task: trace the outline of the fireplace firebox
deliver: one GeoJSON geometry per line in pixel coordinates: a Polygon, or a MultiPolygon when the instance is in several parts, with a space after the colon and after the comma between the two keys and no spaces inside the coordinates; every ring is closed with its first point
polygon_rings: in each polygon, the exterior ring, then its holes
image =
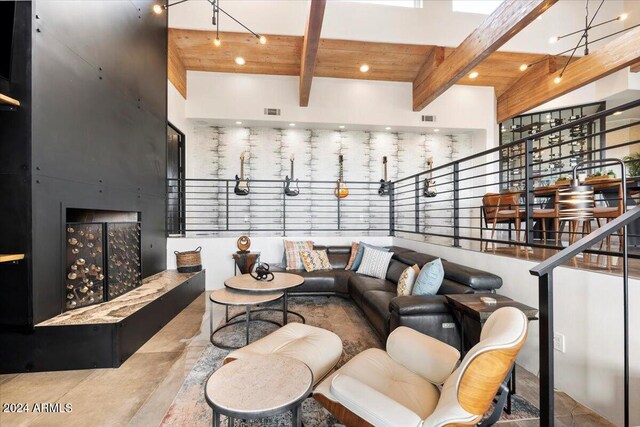
{"type": "Polygon", "coordinates": [[[127,212],[80,209],[67,209],[67,219],[65,233],[66,256],[65,261],[65,311],[111,300],[142,285],[141,252],[141,227],[140,214],[136,212],[127,212]]]}

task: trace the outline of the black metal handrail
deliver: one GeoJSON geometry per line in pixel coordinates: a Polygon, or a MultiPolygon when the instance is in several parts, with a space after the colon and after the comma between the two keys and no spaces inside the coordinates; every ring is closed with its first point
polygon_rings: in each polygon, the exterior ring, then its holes
{"type": "Polygon", "coordinates": [[[539,277],[540,351],[540,388],[541,426],[552,426],[554,421],[554,370],[553,341],[554,337],[553,318],[553,273],[555,268],[564,264],[581,253],[622,229],[622,236],[624,244],[623,253],[623,310],[624,332],[624,414],[625,426],[629,427],[629,404],[630,397],[629,393],[630,379],[629,356],[629,304],[627,244],[627,226],[633,222],[640,219],[640,207],[635,207],[571,245],[530,269],[532,275],[539,277]]]}

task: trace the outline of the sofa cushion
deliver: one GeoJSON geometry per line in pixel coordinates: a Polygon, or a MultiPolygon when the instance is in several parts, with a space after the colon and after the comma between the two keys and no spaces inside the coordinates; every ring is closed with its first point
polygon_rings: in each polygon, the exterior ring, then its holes
{"type": "Polygon", "coordinates": [[[389,318],[390,316],[389,305],[392,299],[396,297],[396,292],[390,292],[382,290],[371,290],[364,293],[360,307],[369,321],[380,337],[386,337],[389,332],[389,318]]]}
{"type": "Polygon", "coordinates": [[[401,275],[406,268],[410,266],[406,264],[392,258],[392,260],[390,261],[386,276],[386,279],[392,282],[397,284],[401,275]]]}
{"type": "Polygon", "coordinates": [[[351,270],[353,271],[357,271],[362,261],[364,255],[364,251],[365,247],[367,247],[387,252],[389,252],[389,249],[385,247],[381,247],[373,245],[363,242],[359,242],[358,251],[355,259],[352,266],[351,270]]]}
{"type": "Polygon", "coordinates": [[[355,242],[352,242],[350,256],[346,266],[345,265],[345,270],[351,270],[352,267],[358,252],[359,247],[359,243],[355,242]]]}
{"type": "Polygon", "coordinates": [[[305,270],[308,272],[324,270],[331,270],[332,266],[328,259],[327,250],[313,250],[301,249],[300,254],[305,270]]]}
{"type": "Polygon", "coordinates": [[[463,294],[474,293],[473,289],[465,285],[450,280],[445,277],[438,291],[438,295],[457,294],[463,294]]]}
{"type": "Polygon", "coordinates": [[[361,306],[363,296],[367,291],[378,290],[395,293],[396,291],[396,284],[384,279],[380,279],[354,274],[349,278],[348,287],[349,294],[357,305],[361,306]]]}
{"type": "Polygon", "coordinates": [[[476,290],[490,290],[499,289],[502,285],[502,279],[498,276],[491,273],[466,266],[442,260],[445,273],[445,278],[468,286],[476,290]]]}
{"type": "Polygon", "coordinates": [[[420,272],[420,270],[417,265],[405,268],[397,284],[397,296],[404,296],[411,295],[416,280],[420,272]]]}
{"type": "Polygon", "coordinates": [[[285,265],[287,270],[299,270],[304,268],[302,260],[300,256],[300,249],[313,249],[313,242],[309,241],[297,241],[283,240],[285,255],[285,265]]]}
{"type": "Polygon", "coordinates": [[[288,270],[287,273],[297,274],[304,277],[305,282],[300,286],[288,290],[291,295],[310,293],[318,293],[325,294],[336,293],[344,295],[348,294],[348,287],[349,277],[355,273],[342,270],[330,270],[307,272],[304,270],[288,270]]]}

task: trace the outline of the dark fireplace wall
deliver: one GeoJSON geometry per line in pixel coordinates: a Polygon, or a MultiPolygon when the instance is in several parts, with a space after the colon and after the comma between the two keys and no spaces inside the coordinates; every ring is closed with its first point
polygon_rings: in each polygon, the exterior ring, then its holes
{"type": "Polygon", "coordinates": [[[32,251],[28,254],[32,276],[30,302],[34,324],[62,313],[65,295],[63,289],[64,214],[68,208],[112,210],[140,212],[142,223],[142,254],[143,278],[166,268],[165,208],[166,183],[167,14],[157,16],[151,10],[153,1],[37,1],[32,4],[32,106],[31,149],[31,205],[32,251]]]}

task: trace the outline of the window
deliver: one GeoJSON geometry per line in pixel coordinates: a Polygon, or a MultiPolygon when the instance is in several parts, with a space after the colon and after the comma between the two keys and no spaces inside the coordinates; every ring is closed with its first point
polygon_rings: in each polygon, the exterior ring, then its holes
{"type": "Polygon", "coordinates": [[[365,3],[372,4],[389,6],[393,6],[413,8],[423,8],[423,0],[350,0],[353,2],[365,3]]]}
{"type": "Polygon", "coordinates": [[[504,1],[502,0],[452,0],[452,10],[455,12],[464,12],[469,13],[484,14],[488,15],[495,11],[499,5],[504,1]]]}

